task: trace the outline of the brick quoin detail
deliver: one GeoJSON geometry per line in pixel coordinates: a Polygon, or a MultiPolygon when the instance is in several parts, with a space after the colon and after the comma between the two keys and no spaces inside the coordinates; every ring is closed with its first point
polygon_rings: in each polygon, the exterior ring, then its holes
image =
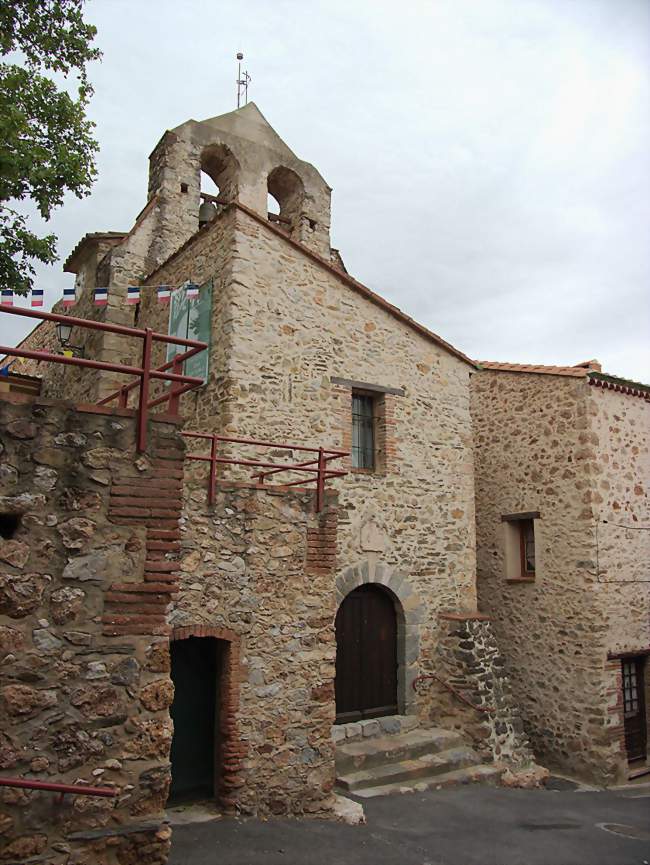
{"type": "Polygon", "coordinates": [[[220,686],[221,702],[219,709],[219,726],[222,737],[221,750],[221,761],[218,796],[219,803],[229,811],[235,811],[237,804],[236,790],[245,784],[242,774],[242,762],[248,751],[247,743],[240,739],[237,720],[240,704],[240,687],[243,674],[241,666],[241,643],[240,636],[230,629],[203,625],[193,625],[175,628],[170,635],[171,642],[192,637],[211,637],[223,641],[225,645],[220,677],[220,686]]]}
{"type": "Polygon", "coordinates": [[[326,575],[333,572],[336,566],[337,544],[338,510],[334,507],[326,510],[317,516],[319,526],[307,528],[306,570],[310,574],[321,574],[326,575]]]}
{"type": "Polygon", "coordinates": [[[171,632],[165,617],[173,596],[179,592],[178,574],[180,547],[180,533],[179,524],[182,508],[183,463],[184,455],[182,444],[172,448],[167,441],[163,447],[154,447],[149,467],[139,473],[131,467],[126,471],[116,471],[110,491],[109,517],[115,524],[145,528],[145,551],[143,572],[135,582],[113,583],[105,596],[104,613],[102,617],[103,633],[108,636],[136,635],[167,636],[171,632]]]}

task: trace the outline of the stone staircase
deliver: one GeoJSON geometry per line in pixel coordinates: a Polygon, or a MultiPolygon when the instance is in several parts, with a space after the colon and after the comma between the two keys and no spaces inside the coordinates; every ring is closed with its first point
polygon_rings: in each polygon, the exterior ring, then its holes
{"type": "Polygon", "coordinates": [[[484,764],[479,756],[465,741],[459,733],[441,728],[418,728],[416,719],[410,716],[394,716],[335,727],[333,734],[336,744],[336,786],[340,792],[366,798],[401,792],[419,792],[438,787],[479,782],[497,784],[505,768],[497,764],[484,764]]]}

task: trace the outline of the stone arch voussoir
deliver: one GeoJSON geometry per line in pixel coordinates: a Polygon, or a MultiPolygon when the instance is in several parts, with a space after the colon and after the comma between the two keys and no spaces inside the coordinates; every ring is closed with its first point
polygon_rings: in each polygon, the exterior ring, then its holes
{"type": "Polygon", "coordinates": [[[398,616],[397,631],[398,676],[398,705],[400,713],[409,714],[415,710],[415,692],[412,685],[419,673],[420,646],[425,612],[424,603],[404,571],[380,563],[372,567],[368,560],[345,568],[336,579],[337,609],[349,593],[360,586],[366,584],[380,585],[387,589],[394,599],[398,616]]]}

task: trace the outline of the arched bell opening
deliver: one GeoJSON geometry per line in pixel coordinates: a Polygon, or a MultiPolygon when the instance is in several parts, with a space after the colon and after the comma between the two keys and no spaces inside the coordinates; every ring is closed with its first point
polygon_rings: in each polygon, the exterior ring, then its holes
{"type": "Polygon", "coordinates": [[[291,234],[299,227],[305,196],[303,180],[293,171],[283,166],[278,166],[269,173],[267,179],[267,203],[269,219],[291,234]]]}
{"type": "Polygon", "coordinates": [[[199,222],[201,226],[206,224],[214,218],[223,204],[236,200],[238,196],[240,168],[239,162],[227,146],[222,144],[216,144],[207,146],[203,151],[200,159],[201,177],[201,202],[199,214],[199,222]]]}

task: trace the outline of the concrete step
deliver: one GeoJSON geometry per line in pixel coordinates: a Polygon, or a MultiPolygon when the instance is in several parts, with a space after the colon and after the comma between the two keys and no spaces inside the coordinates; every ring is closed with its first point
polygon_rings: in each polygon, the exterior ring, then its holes
{"type": "Polygon", "coordinates": [[[430,779],[437,775],[447,774],[456,770],[468,767],[475,767],[482,762],[472,748],[462,746],[431,753],[425,753],[412,759],[407,759],[385,763],[338,775],[337,786],[345,791],[355,793],[363,789],[393,785],[413,784],[424,778],[430,779]]]}
{"type": "Polygon", "coordinates": [[[422,777],[411,783],[392,783],[371,787],[366,787],[354,791],[353,796],[361,798],[369,798],[400,793],[406,793],[423,792],[427,790],[473,783],[483,783],[493,785],[497,785],[505,768],[497,764],[473,766],[454,770],[445,773],[422,777]]]}
{"type": "Polygon", "coordinates": [[[382,765],[414,759],[426,754],[432,754],[463,745],[463,739],[458,733],[440,728],[417,729],[398,735],[390,735],[353,742],[338,744],[336,748],[336,767],[338,775],[382,765]]]}

